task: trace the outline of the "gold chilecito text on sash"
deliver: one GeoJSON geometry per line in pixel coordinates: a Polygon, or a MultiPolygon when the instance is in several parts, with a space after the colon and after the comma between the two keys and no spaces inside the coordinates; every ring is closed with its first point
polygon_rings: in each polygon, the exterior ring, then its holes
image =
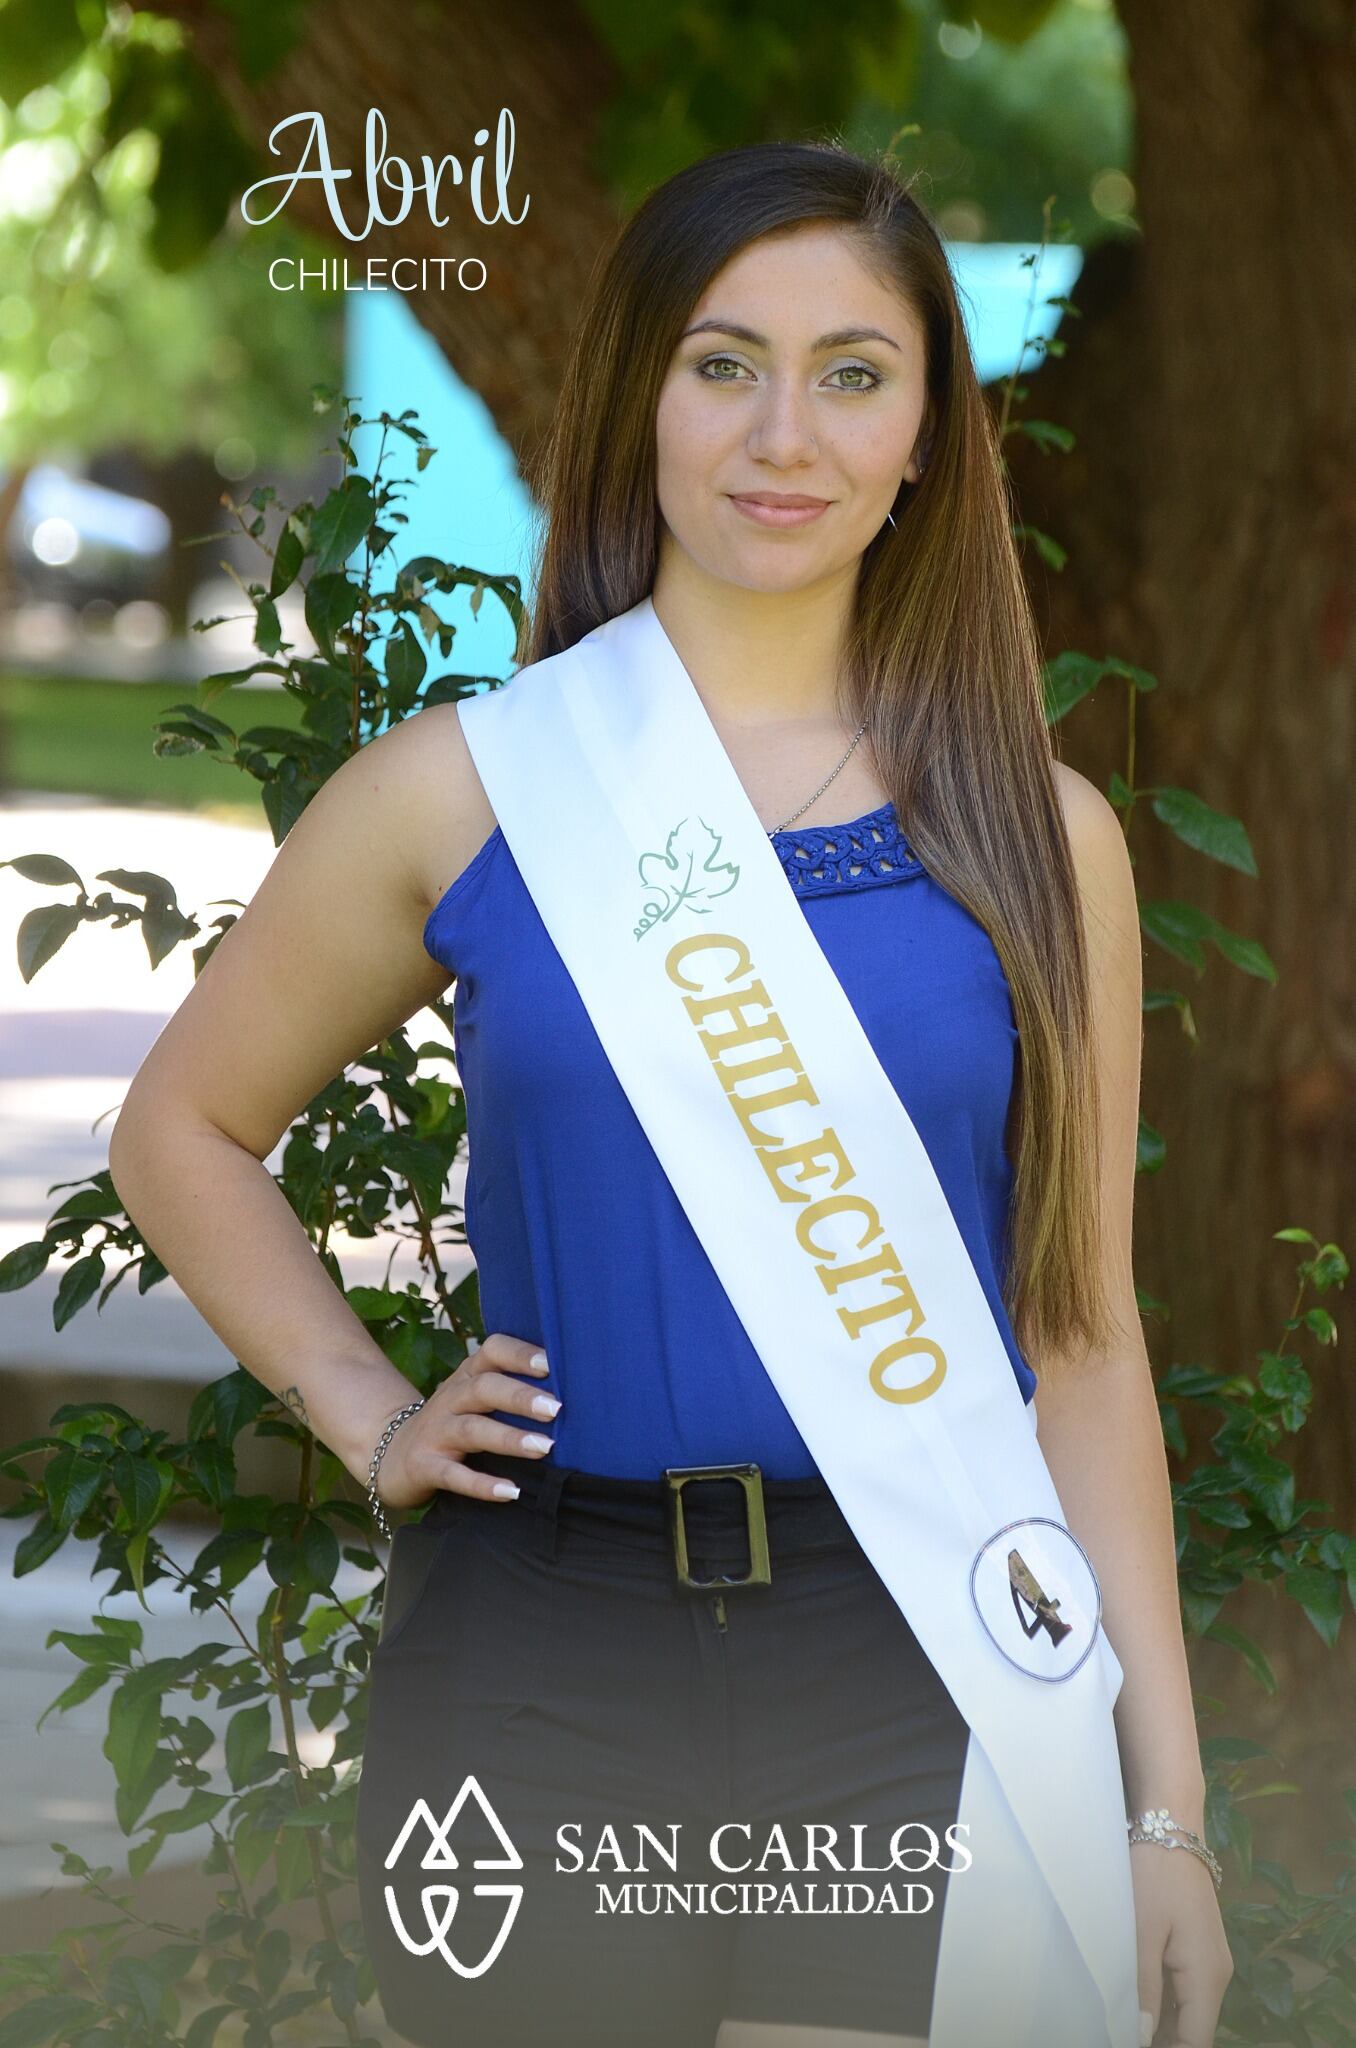
{"type": "Polygon", "coordinates": [[[926,1314],[892,1244],[883,1241],[872,1254],[845,1262],[814,1235],[819,1225],[837,1214],[861,1219],[855,1250],[865,1253],[885,1232],[876,1206],[850,1185],[857,1177],[835,1131],[802,1113],[820,1102],[760,980],[756,978],[746,942],[727,933],[706,932],[678,940],[665,957],[666,972],[677,987],[696,992],[683,997],[684,1007],[741,1126],[781,1202],[803,1205],[794,1225],[797,1242],[812,1259],[827,1296],[872,1280],[886,1291],[864,1306],[837,1305],[836,1314],[851,1338],[859,1339],[866,1327],[907,1316],[907,1334],[886,1345],[871,1362],[868,1378],[875,1393],[892,1403],[917,1403],[937,1392],[948,1365],[940,1345],[917,1333],[926,1314]],[[735,965],[712,994],[683,970],[696,956],[723,951],[735,955],[735,965]],[[923,1380],[903,1385],[889,1384],[884,1375],[891,1366],[918,1355],[933,1361],[923,1380]],[[787,1110],[791,1125],[802,1124],[807,1135],[766,1130],[756,1119],[787,1110]],[[807,1185],[827,1176],[830,1192],[813,1197],[807,1185]],[[761,1092],[744,1092],[739,1083],[766,1082],[761,1092]]]}

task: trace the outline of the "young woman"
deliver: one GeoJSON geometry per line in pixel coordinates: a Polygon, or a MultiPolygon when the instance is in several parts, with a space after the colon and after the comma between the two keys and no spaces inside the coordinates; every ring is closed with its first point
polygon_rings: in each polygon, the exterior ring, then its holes
{"type": "MultiPolygon", "coordinates": [[[[430,1511],[397,1532],[358,1808],[364,1918],[389,2023],[416,2043],[638,2042],[771,2048],[927,2041],[949,1888],[965,1882],[954,1834],[972,1730],[834,1495],[733,1304],[608,1055],[495,816],[456,705],[426,709],[368,745],[322,788],[134,1081],[110,1150],[116,1186],[150,1242],[230,1349],[329,1444],[383,1508],[430,1511]],[[337,1294],[262,1161],[314,1092],[453,981],[470,1138],[467,1217],[489,1337],[422,1405],[337,1294]],[[731,1886],[789,1882],[787,1858],[848,1906],[771,1912],[731,1886]],[[683,1561],[667,1475],[717,1465],[725,1475],[686,1487],[683,1561]],[[702,1913],[652,1903],[695,1881],[716,1904],[702,1913]],[[875,1910],[886,1875],[903,1907],[875,1910]]],[[[1100,1583],[1102,1625],[1124,1672],[1114,1723],[1127,1810],[1167,1809],[1171,1827],[1129,1849],[1141,2039],[1208,2048],[1230,1966],[1203,1844],[1203,1781],[1179,1618],[1165,1459],[1130,1271],[1142,989],[1135,890],[1116,814],[1088,782],[1053,759],[994,435],[937,231],[890,170],[831,146],[786,144],[723,152],[668,180],[618,233],[580,318],[538,484],[547,517],[528,662],[539,665],[645,619],[753,809],[795,901],[924,1145],[1022,1399],[1070,1531],[1100,1583]]],[[[1025,1636],[1060,1640],[1059,1604],[1019,1559],[1010,1593],[1025,1636]]],[[[589,854],[554,827],[548,775],[538,824],[554,865],[587,903],[589,854]]],[[[1010,2037],[986,2048],[1034,2048],[1014,1980],[1010,2037]]],[[[730,1239],[753,1223],[731,1194],[730,1239]]]]}

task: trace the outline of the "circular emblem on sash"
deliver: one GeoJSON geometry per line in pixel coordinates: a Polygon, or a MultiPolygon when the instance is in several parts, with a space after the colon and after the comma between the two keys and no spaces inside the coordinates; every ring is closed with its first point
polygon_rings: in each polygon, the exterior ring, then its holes
{"type": "Polygon", "coordinates": [[[971,1596],[986,1632],[1005,1659],[1030,1676],[1051,1684],[1067,1680],[1082,1666],[1094,1648],[1102,1610],[1100,1587],[1086,1552],[1066,1526],[1050,1518],[1035,1517],[1007,1524],[988,1539],[975,1556],[970,1575],[971,1596]]]}

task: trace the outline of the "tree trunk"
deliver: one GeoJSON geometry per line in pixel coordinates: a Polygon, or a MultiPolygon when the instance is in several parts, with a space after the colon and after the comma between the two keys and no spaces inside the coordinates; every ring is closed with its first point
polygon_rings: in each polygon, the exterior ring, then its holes
{"type": "MultiPolygon", "coordinates": [[[[1146,946],[1145,983],[1188,993],[1203,1042],[1194,1053],[1166,1011],[1146,1019],[1144,1106],[1170,1144],[1162,1183],[1141,1183],[1136,1251],[1140,1281],[1175,1307],[1161,1355],[1243,1367],[1278,1338],[1292,1298],[1291,1248],[1269,1242],[1275,1229],[1297,1223],[1356,1252],[1356,852],[1352,831],[1356,578],[1356,280],[1348,198],[1356,178],[1356,10],[1348,0],[1213,0],[1202,10],[1123,0],[1138,118],[1139,249],[1110,251],[1086,273],[1090,318],[1070,326],[1070,355],[1032,384],[1033,408],[1075,429],[1076,455],[1018,460],[1022,516],[1054,531],[1072,550],[1065,576],[1044,579],[1049,643],[1119,654],[1157,673],[1161,689],[1141,699],[1138,783],[1188,786],[1247,824],[1261,872],[1257,882],[1192,854],[1146,814],[1133,831],[1141,894],[1186,898],[1265,946],[1279,973],[1274,989],[1211,953],[1202,982],[1155,945],[1146,946]]],[[[1356,1381],[1322,1373],[1324,1424],[1308,1433],[1311,1480],[1356,1520],[1356,1381]]],[[[1068,752],[1103,769],[1124,763],[1124,696],[1108,683],[1087,730],[1073,714],[1068,752]]]]}
{"type": "MultiPolygon", "coordinates": [[[[1167,1010],[1146,1017],[1142,1105],[1169,1145],[1162,1178],[1140,1182],[1136,1216],[1136,1278],[1173,1308],[1169,1326],[1150,1325],[1153,1358],[1255,1371],[1257,1349],[1277,1347],[1293,1300],[1295,1247],[1271,1242],[1275,1230],[1296,1223],[1356,1254],[1356,852],[1351,784],[1356,763],[1356,277],[1348,198],[1356,182],[1356,9],[1349,0],[1214,0],[1190,9],[1123,0],[1138,124],[1138,246],[1103,249],[1088,264],[1076,295],[1087,316],[1066,329],[1070,353],[1033,380],[1030,409],[1073,428],[1078,448],[1066,460],[1025,448],[1014,459],[1022,518],[1053,532],[1071,551],[1067,570],[1037,579],[1048,646],[1117,654],[1156,673],[1161,688],[1140,699],[1137,784],[1186,786],[1246,823],[1260,867],[1257,882],[1191,853],[1149,815],[1137,815],[1131,838],[1142,897],[1187,899],[1266,947],[1279,974],[1275,987],[1236,970],[1211,948],[1203,980],[1148,941],[1145,984],[1188,994],[1202,1043],[1194,1050],[1167,1010]]],[[[1330,1657],[1291,1604],[1248,1599],[1286,1678],[1278,1700],[1249,1707],[1257,1732],[1284,1753],[1296,1735],[1287,1713],[1304,1691],[1305,1776],[1330,1763],[1330,1785],[1348,1784],[1352,1615],[1338,1656],[1330,1657]]],[[[1347,1352],[1320,1354],[1313,1424],[1299,1437],[1300,1492],[1330,1502],[1343,1526],[1356,1529],[1356,1384],[1347,1352]]],[[[1125,761],[1125,693],[1104,682],[1097,706],[1073,713],[1063,746],[1098,783],[1125,761]]],[[[1343,1299],[1327,1298],[1350,1346],[1343,1299]]]]}

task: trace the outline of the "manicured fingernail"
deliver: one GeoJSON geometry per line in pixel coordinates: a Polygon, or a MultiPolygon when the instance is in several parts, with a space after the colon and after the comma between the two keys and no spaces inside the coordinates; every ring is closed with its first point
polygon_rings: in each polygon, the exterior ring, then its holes
{"type": "Polygon", "coordinates": [[[549,1369],[545,1352],[537,1351],[530,1358],[528,1362],[529,1370],[539,1373],[546,1373],[549,1369]]]}
{"type": "Polygon", "coordinates": [[[492,1488],[494,1496],[502,1499],[517,1498],[520,1492],[518,1485],[506,1479],[502,1479],[495,1482],[492,1488]]]}
{"type": "Polygon", "coordinates": [[[531,1408],[533,1413],[549,1419],[558,1413],[561,1405],[559,1400],[547,1392],[533,1398],[531,1408]]]}
{"type": "Polygon", "coordinates": [[[553,1438],[539,1433],[528,1433],[522,1439],[523,1447],[535,1451],[548,1452],[553,1446],[553,1438]]]}

